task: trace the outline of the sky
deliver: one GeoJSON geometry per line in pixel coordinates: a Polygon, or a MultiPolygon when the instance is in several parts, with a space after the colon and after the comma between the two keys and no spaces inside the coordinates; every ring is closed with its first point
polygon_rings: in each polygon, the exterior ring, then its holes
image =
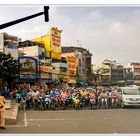
{"type": "MultiPolygon", "coordinates": [[[[7,32],[8,34],[15,35],[19,37],[23,40],[29,40],[41,36],[46,35],[51,27],[57,27],[63,30],[62,35],[62,46],[74,46],[86,48],[88,50],[93,54],[92,59],[92,64],[100,65],[103,60],[107,58],[112,60],[116,60],[116,61],[126,65],[131,62],[140,62],[140,7],[138,6],[107,6],[83,5],[50,5],[49,16],[49,22],[44,22],[44,15],[35,18],[15,25],[1,30],[0,32],[7,32]]],[[[43,11],[43,5],[0,5],[0,23],[2,24],[7,22],[34,14],[43,11]]]]}

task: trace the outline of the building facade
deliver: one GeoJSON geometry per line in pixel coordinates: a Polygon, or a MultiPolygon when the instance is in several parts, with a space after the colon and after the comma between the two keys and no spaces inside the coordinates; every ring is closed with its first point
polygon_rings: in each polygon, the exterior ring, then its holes
{"type": "Polygon", "coordinates": [[[0,33],[0,52],[2,52],[6,54],[9,54],[10,53],[12,57],[15,57],[13,58],[18,59],[18,49],[17,48],[19,41],[18,37],[13,35],[10,35],[6,33],[0,33]]]}
{"type": "Polygon", "coordinates": [[[38,81],[41,85],[50,84],[52,83],[52,69],[51,62],[47,59],[46,54],[46,50],[43,44],[34,42],[32,41],[26,40],[28,41],[20,42],[18,48],[18,49],[20,53],[24,54],[24,56],[26,56],[31,57],[36,59],[38,63],[38,81]]]}
{"type": "Polygon", "coordinates": [[[133,68],[132,69],[133,75],[133,78],[134,84],[139,85],[140,85],[140,63],[133,63],[135,62],[131,63],[130,62],[129,67],[133,68]]]}
{"type": "Polygon", "coordinates": [[[62,46],[62,54],[71,53],[73,53],[73,55],[76,59],[76,61],[77,73],[76,73],[78,78],[77,81],[78,81],[82,84],[87,83],[88,79],[91,75],[92,71],[91,69],[92,65],[91,58],[92,60],[92,55],[88,50],[81,47],[77,47],[69,46],[71,47],[62,46]]]}

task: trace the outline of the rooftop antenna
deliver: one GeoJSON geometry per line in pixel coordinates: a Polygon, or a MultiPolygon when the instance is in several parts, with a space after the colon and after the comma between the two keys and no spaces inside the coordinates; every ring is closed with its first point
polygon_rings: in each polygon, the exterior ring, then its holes
{"type": "Polygon", "coordinates": [[[77,41],[77,46],[79,47],[83,46],[82,45],[78,39],[77,41]]]}

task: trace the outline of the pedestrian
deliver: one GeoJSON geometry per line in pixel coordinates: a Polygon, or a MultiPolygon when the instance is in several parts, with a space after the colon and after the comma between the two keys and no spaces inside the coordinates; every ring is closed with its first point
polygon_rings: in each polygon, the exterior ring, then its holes
{"type": "Polygon", "coordinates": [[[5,107],[4,109],[5,100],[4,96],[0,95],[0,127],[1,129],[5,129],[4,124],[5,126],[5,121],[4,117],[5,113],[5,107]]]}

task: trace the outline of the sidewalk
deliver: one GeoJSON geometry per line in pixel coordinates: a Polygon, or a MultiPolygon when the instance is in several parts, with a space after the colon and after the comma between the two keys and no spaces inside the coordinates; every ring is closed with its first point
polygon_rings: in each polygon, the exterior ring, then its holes
{"type": "Polygon", "coordinates": [[[18,113],[18,104],[13,102],[11,104],[11,108],[10,109],[6,109],[5,112],[5,124],[16,124],[18,113]]]}

